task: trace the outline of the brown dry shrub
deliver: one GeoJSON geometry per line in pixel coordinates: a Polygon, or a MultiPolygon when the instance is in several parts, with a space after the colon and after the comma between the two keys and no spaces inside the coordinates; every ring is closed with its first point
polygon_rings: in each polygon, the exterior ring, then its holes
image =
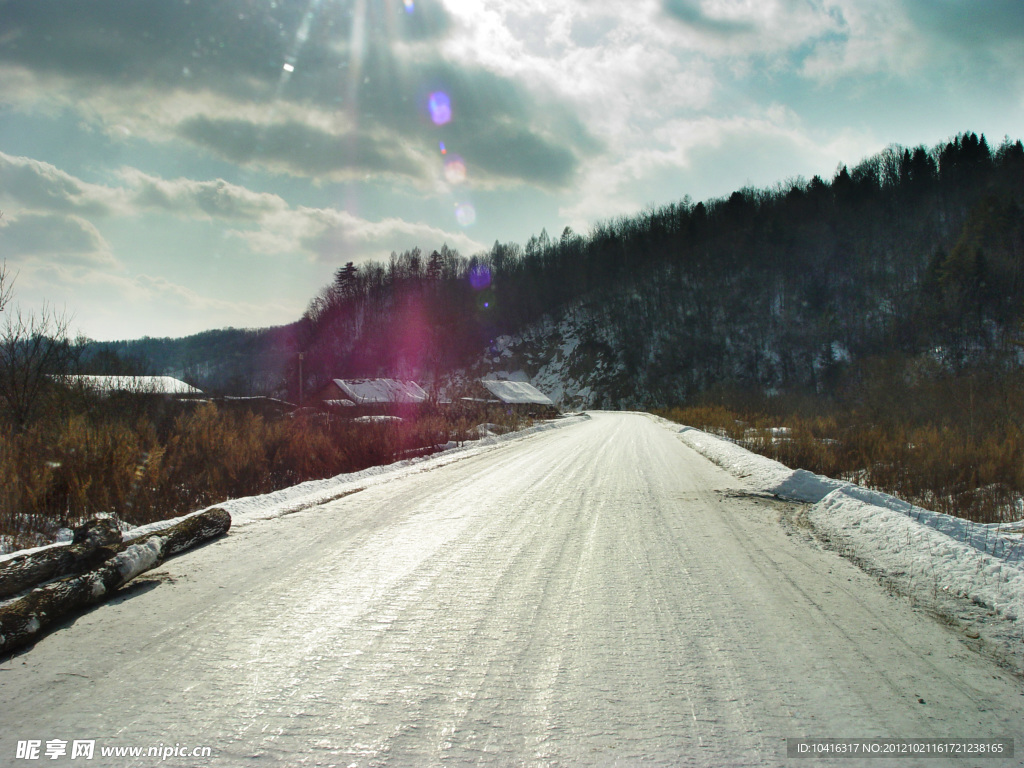
{"type": "Polygon", "coordinates": [[[92,424],[83,416],[71,416],[59,433],[53,447],[52,474],[48,486],[48,512],[60,510],[68,522],[75,524],[99,512],[109,512],[123,516],[135,475],[136,468],[143,452],[138,437],[131,429],[121,424],[92,424]]]}
{"type": "Polygon", "coordinates": [[[1006,522],[1015,518],[1024,493],[1024,437],[1012,418],[1001,417],[986,430],[979,429],[974,416],[962,425],[950,418],[914,425],[898,410],[883,411],[877,407],[870,413],[878,422],[857,411],[839,411],[833,414],[808,417],[778,411],[769,416],[761,412],[737,413],[719,406],[697,406],[661,412],[667,418],[735,439],[748,449],[774,459],[790,467],[857,482],[930,509],[982,523],[1006,522]],[[746,425],[739,434],[728,425],[746,425]]]}
{"type": "Polygon", "coordinates": [[[269,471],[276,486],[283,487],[313,479],[321,479],[340,473],[346,465],[345,454],[328,432],[304,419],[298,419],[292,422],[279,422],[270,426],[267,445],[269,471]]]}
{"type": "Polygon", "coordinates": [[[738,417],[738,414],[720,405],[706,405],[702,404],[684,407],[677,407],[664,411],[657,411],[658,414],[673,421],[736,440],[741,440],[745,437],[746,422],[738,417]]]}
{"type": "MultiPolygon", "coordinates": [[[[194,509],[231,498],[262,492],[267,489],[268,461],[265,449],[267,430],[261,416],[249,413],[232,413],[220,411],[213,403],[205,403],[193,412],[177,419],[167,442],[162,461],[163,470],[160,474],[160,497],[168,506],[167,512],[180,512],[194,509]]],[[[153,510],[156,518],[174,516],[153,510]]]]}
{"type": "Polygon", "coordinates": [[[40,430],[33,427],[15,435],[3,435],[0,439],[0,535],[9,537],[22,546],[36,546],[48,542],[56,532],[60,522],[58,517],[48,513],[47,504],[54,465],[48,458],[48,439],[40,430]]]}

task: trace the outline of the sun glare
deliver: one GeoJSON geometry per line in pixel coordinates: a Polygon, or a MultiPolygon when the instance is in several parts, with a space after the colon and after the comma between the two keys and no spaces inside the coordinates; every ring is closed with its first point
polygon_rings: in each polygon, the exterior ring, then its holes
{"type": "Polygon", "coordinates": [[[467,175],[467,170],[464,162],[459,156],[452,156],[444,162],[444,175],[447,182],[454,185],[461,184],[465,182],[467,175]]]}

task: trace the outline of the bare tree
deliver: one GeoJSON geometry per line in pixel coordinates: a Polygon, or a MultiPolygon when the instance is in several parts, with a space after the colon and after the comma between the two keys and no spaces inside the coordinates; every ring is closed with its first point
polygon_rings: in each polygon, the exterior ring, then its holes
{"type": "MultiPolygon", "coordinates": [[[[13,278],[10,277],[8,272],[6,262],[0,265],[0,312],[3,312],[6,306],[9,302],[13,293],[13,278]]],[[[1,217],[3,212],[0,212],[1,217]]]]}
{"type": "Polygon", "coordinates": [[[53,376],[65,374],[74,356],[75,346],[69,338],[70,318],[45,306],[39,313],[24,314],[19,307],[7,313],[0,327],[0,401],[5,407],[11,426],[17,431],[24,429],[41,411],[53,382],[53,376]]]}
{"type": "Polygon", "coordinates": [[[39,414],[52,381],[52,376],[66,373],[77,349],[69,337],[70,317],[45,305],[38,313],[24,313],[20,307],[9,307],[13,294],[13,279],[5,261],[0,267],[0,311],[3,315],[0,325],[0,404],[13,430],[20,431],[39,414]]]}
{"type": "MultiPolygon", "coordinates": [[[[5,307],[9,302],[13,293],[13,284],[14,278],[9,275],[6,260],[0,267],[0,312],[3,312],[5,307]]],[[[3,218],[3,212],[0,210],[0,218],[3,218]]]]}

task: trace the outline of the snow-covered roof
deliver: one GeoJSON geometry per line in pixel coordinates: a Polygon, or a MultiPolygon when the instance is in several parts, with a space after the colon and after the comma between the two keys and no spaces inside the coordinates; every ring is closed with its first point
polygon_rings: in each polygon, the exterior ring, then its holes
{"type": "Polygon", "coordinates": [[[554,405],[553,401],[528,382],[511,381],[483,380],[481,382],[493,395],[506,404],[530,404],[550,406],[554,405]]]}
{"type": "Polygon", "coordinates": [[[129,392],[143,394],[183,395],[203,395],[202,391],[180,380],[170,376],[115,376],[93,375],[71,375],[62,377],[64,381],[74,384],[76,383],[101,392],[129,392]]]}
{"type": "Polygon", "coordinates": [[[334,379],[334,383],[357,405],[382,403],[399,404],[411,404],[425,402],[428,394],[415,382],[390,379],[352,379],[348,380],[334,379]]]}

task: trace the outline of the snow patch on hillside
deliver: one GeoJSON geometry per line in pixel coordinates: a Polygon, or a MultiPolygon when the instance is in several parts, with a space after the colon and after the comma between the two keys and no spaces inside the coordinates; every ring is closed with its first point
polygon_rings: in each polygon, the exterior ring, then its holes
{"type": "Polygon", "coordinates": [[[564,409],[582,409],[613,406],[604,396],[622,374],[622,365],[612,358],[609,332],[585,327],[587,316],[583,311],[563,317],[557,321],[547,318],[515,336],[504,335],[495,339],[481,363],[481,369],[489,374],[512,378],[509,371],[530,383],[564,409]]]}

